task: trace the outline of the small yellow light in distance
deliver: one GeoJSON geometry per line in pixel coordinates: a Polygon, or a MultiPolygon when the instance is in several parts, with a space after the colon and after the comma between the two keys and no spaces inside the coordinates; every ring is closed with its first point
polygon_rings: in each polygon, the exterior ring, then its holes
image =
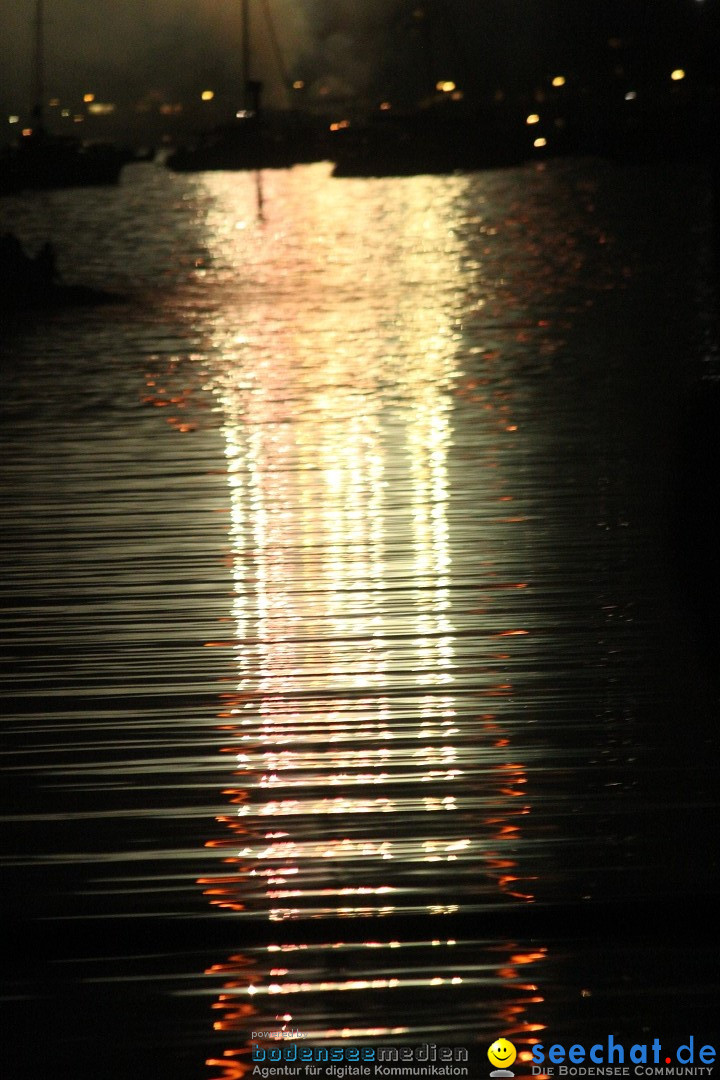
{"type": "Polygon", "coordinates": [[[456,84],[452,81],[441,81],[436,84],[436,89],[441,92],[448,93],[452,93],[456,88],[456,84]]]}
{"type": "Polygon", "coordinates": [[[61,116],[66,118],[70,116],[70,110],[68,109],[63,109],[61,112],[61,116]]]}
{"type": "Polygon", "coordinates": [[[293,82],[293,89],[300,90],[304,89],[305,85],[304,80],[297,80],[293,82]]]}
{"type": "Polygon", "coordinates": [[[56,97],[54,97],[50,99],[49,103],[50,107],[58,107],[60,104],[60,99],[56,97]]]}
{"type": "Polygon", "coordinates": [[[541,148],[547,146],[547,139],[543,137],[538,137],[540,138],[535,139],[533,144],[535,148],[541,148]]]}
{"type": "Polygon", "coordinates": [[[680,81],[685,78],[685,71],[680,68],[671,71],[671,80],[676,81],[680,81]]]}
{"type": "Polygon", "coordinates": [[[209,101],[213,100],[214,96],[214,91],[210,90],[204,90],[201,94],[201,99],[204,101],[209,101]]]}
{"type": "Polygon", "coordinates": [[[350,121],[346,119],[341,121],[332,123],[330,126],[330,131],[336,131],[346,129],[350,127],[350,121]]]}
{"type": "Polygon", "coordinates": [[[10,115],[8,118],[8,123],[12,124],[16,124],[19,123],[20,117],[17,115],[10,115]]]}
{"type": "Polygon", "coordinates": [[[92,103],[95,99],[95,95],[92,93],[85,93],[82,100],[86,103],[92,103]]]}
{"type": "Polygon", "coordinates": [[[540,119],[539,114],[534,113],[527,116],[526,120],[526,124],[530,125],[537,124],[540,119]]]}
{"type": "Polygon", "coordinates": [[[84,116],[79,114],[75,114],[72,120],[76,123],[80,123],[84,122],[84,116]]]}
{"type": "Polygon", "coordinates": [[[22,131],[22,135],[25,137],[30,137],[33,133],[33,129],[31,128],[24,128],[22,131]]]}
{"type": "Polygon", "coordinates": [[[109,115],[115,112],[116,106],[112,103],[93,102],[88,105],[88,112],[93,115],[109,115]]]}
{"type": "Polygon", "coordinates": [[[385,101],[380,104],[379,108],[383,111],[387,111],[391,109],[391,103],[387,101],[385,101]]]}
{"type": "Polygon", "coordinates": [[[561,87],[565,85],[566,81],[565,76],[559,75],[552,78],[552,87],[561,87]]]}

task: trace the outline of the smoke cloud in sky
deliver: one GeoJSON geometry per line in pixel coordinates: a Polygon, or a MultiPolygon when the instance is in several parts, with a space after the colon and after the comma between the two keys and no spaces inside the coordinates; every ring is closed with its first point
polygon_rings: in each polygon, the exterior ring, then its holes
{"type": "MultiPolygon", "coordinates": [[[[104,99],[135,100],[152,91],[174,101],[207,86],[228,94],[241,84],[241,4],[237,0],[68,0],[45,0],[46,84],[48,95],[75,95],[91,89],[104,99]]],[[[282,104],[281,80],[265,13],[269,9],[286,70],[294,77],[333,82],[350,94],[363,92],[374,78],[389,24],[399,0],[250,0],[253,35],[253,75],[266,81],[269,97],[282,104]]],[[[7,107],[21,108],[32,99],[34,0],[16,0],[0,5],[0,98],[7,107]]]]}

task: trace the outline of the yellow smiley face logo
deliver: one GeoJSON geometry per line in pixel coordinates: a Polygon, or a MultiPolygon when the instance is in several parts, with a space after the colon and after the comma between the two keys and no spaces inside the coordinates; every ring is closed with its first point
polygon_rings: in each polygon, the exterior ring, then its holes
{"type": "Polygon", "coordinates": [[[488,1051],[488,1057],[491,1064],[496,1067],[501,1068],[509,1068],[515,1061],[517,1054],[514,1045],[509,1041],[503,1038],[499,1038],[490,1047],[488,1051]]]}

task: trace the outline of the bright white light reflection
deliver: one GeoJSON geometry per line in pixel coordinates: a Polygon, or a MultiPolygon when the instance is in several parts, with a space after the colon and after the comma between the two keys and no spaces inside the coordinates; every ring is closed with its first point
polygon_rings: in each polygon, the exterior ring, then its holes
{"type": "MultiPolygon", "coordinates": [[[[300,304],[291,290],[269,312],[243,310],[244,331],[216,326],[215,354],[227,357],[216,373],[216,394],[223,412],[229,487],[239,696],[252,699],[253,718],[241,721],[251,752],[238,757],[238,767],[251,767],[257,790],[278,791],[271,800],[241,804],[237,817],[314,817],[321,821],[356,814],[456,810],[455,800],[444,794],[406,800],[363,794],[307,799],[309,774],[324,787],[387,788],[390,783],[451,785],[460,775],[451,736],[454,630],[450,619],[447,456],[450,445],[455,345],[447,297],[458,270],[458,250],[449,242],[447,207],[427,198],[427,178],[418,178],[406,185],[406,244],[391,236],[393,277],[418,280],[428,300],[398,313],[389,337],[367,335],[377,321],[378,288],[371,281],[363,293],[362,246],[373,233],[371,220],[358,222],[358,208],[343,185],[325,187],[322,205],[308,207],[307,220],[278,223],[278,228],[304,233],[288,240],[293,257],[303,251],[303,280],[316,276],[319,293],[311,304],[300,304]],[[396,685],[390,634],[409,640],[411,682],[428,690],[417,706],[417,735],[424,745],[401,770],[385,768],[398,707],[386,690],[396,685]],[[403,575],[404,610],[396,615],[394,552],[400,544],[411,554],[403,575]],[[324,305],[323,290],[334,291],[346,276],[357,303],[324,305]],[[363,744],[370,736],[379,749],[328,752],[328,740],[363,744]],[[315,240],[328,233],[328,220],[338,229],[338,244],[328,253],[315,240]],[[399,469],[409,478],[400,503],[390,489],[399,469]],[[389,400],[385,387],[392,385],[398,397],[389,400]],[[401,340],[402,351],[394,354],[392,343],[401,340]],[[305,798],[285,796],[296,788],[305,798]]],[[[247,259],[248,232],[238,233],[220,216],[214,234],[220,249],[213,261],[231,265],[247,259]]],[[[283,282],[295,270],[285,249],[268,244],[267,234],[257,236],[264,272],[283,282]]],[[[390,840],[362,852],[365,862],[428,859],[425,850],[396,852],[397,842],[390,840]]],[[[299,845],[293,872],[320,856],[299,845]]],[[[328,845],[336,857],[351,857],[349,850],[328,845]]],[[[291,895],[300,900],[310,895],[301,885],[291,895]]],[[[365,890],[378,894],[390,887],[377,883],[365,890]]],[[[272,899],[291,894],[275,889],[272,899]]]]}
{"type": "MultiPolygon", "coordinates": [[[[453,437],[453,385],[457,374],[452,306],[461,253],[453,234],[450,203],[462,193],[463,178],[448,178],[449,200],[437,200],[437,181],[417,176],[402,186],[404,227],[385,232],[374,228],[383,203],[354,199],[352,185],[324,185],[321,200],[304,191],[303,213],[284,215],[267,190],[264,227],[237,228],[253,218],[238,196],[239,181],[212,174],[203,179],[209,198],[207,245],[214,265],[226,267],[229,281],[242,280],[242,304],[233,317],[217,318],[211,348],[219,360],[209,379],[223,417],[229,490],[234,635],[237,680],[223,713],[235,761],[238,787],[229,791],[233,812],[220,820],[230,828],[227,877],[206,880],[217,906],[243,911],[258,896],[271,922],[332,913],[345,918],[378,918],[403,908],[439,916],[458,912],[458,903],[428,903],[424,891],[394,886],[403,870],[461,859],[488,866],[500,889],[524,898],[503,847],[503,832],[524,808],[490,810],[483,837],[434,840],[428,814],[458,813],[453,787],[463,774],[455,734],[455,626],[452,621],[448,457],[453,437]],[[357,815],[399,814],[417,824],[416,834],[400,839],[387,829],[358,841],[357,815]],[[388,302],[386,292],[398,278],[413,282],[412,301],[388,302]],[[317,885],[334,868],[343,884],[317,885]],[[271,817],[282,827],[270,834],[271,817]]],[[[262,996],[458,984],[463,977],[453,971],[442,977],[335,980],[279,976],[254,978],[245,993],[262,996]]],[[[519,794],[519,766],[494,777],[501,804],[519,794]]],[[[283,954],[306,946],[276,946],[283,954]]]]}

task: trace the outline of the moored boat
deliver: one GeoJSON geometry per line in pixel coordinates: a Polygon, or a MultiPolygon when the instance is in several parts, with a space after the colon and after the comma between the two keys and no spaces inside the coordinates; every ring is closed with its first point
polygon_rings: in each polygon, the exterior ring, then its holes
{"type": "Polygon", "coordinates": [[[179,148],[167,157],[166,163],[171,170],[179,172],[192,172],[210,170],[249,170],[285,168],[321,160],[327,155],[323,148],[316,128],[304,119],[294,114],[285,117],[280,114],[270,117],[254,113],[247,116],[239,116],[232,122],[199,136],[193,144],[179,148]]]}
{"type": "Polygon", "coordinates": [[[51,133],[45,128],[43,103],[45,98],[44,69],[44,0],[35,0],[35,104],[33,108],[31,124],[23,130],[16,143],[5,148],[0,155],[0,194],[7,194],[26,189],[42,189],[115,184],[127,159],[118,148],[110,144],[86,144],[73,136],[59,136],[51,133]]]}
{"type": "MultiPolygon", "coordinates": [[[[281,168],[323,160],[327,155],[321,136],[321,128],[308,117],[293,110],[267,112],[262,109],[262,82],[251,77],[252,52],[250,10],[249,0],[241,0],[242,37],[241,48],[241,105],[227,123],[201,134],[190,144],[178,148],[166,158],[166,165],[175,172],[190,172],[213,170],[253,170],[281,168]]],[[[277,44],[274,27],[270,21],[269,30],[275,45],[282,77],[286,82],[286,75],[277,44]]],[[[265,6],[266,20],[271,21],[269,9],[265,6]]]]}
{"type": "Polygon", "coordinates": [[[107,144],[87,145],[74,138],[49,134],[41,126],[24,135],[17,144],[6,149],[0,157],[0,191],[10,192],[25,189],[43,189],[116,184],[126,159],[116,147],[107,144]]]}

